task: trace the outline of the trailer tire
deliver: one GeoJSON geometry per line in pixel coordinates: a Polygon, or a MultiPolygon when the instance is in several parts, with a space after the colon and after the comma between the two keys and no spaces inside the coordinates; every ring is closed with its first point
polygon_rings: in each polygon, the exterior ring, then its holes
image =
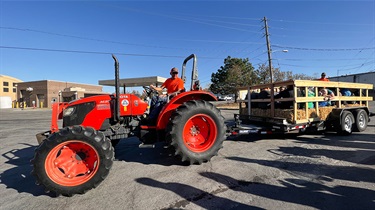
{"type": "Polygon", "coordinates": [[[343,111],[341,115],[340,125],[338,129],[338,134],[343,135],[350,135],[352,133],[355,122],[355,120],[353,114],[349,111],[343,111]]]}
{"type": "Polygon", "coordinates": [[[54,192],[58,195],[71,196],[75,194],[84,194],[89,190],[98,186],[107,176],[112,166],[114,158],[114,150],[109,140],[105,137],[103,133],[95,131],[93,128],[78,126],[64,128],[48,137],[36,150],[32,161],[33,169],[32,173],[36,178],[36,182],[44,186],[46,191],[54,192]]]}
{"type": "Polygon", "coordinates": [[[223,142],[226,137],[226,126],[224,122],[224,118],[216,107],[207,101],[194,101],[187,101],[175,110],[171,117],[171,126],[168,126],[171,131],[167,131],[167,136],[172,145],[175,149],[175,155],[181,156],[183,162],[187,160],[191,164],[207,162],[214,156],[218,154],[218,152],[222,147],[223,142]]]}
{"type": "Polygon", "coordinates": [[[355,120],[354,131],[358,132],[362,132],[362,131],[366,130],[368,123],[368,117],[369,119],[367,112],[363,109],[359,109],[355,111],[355,120]]]}

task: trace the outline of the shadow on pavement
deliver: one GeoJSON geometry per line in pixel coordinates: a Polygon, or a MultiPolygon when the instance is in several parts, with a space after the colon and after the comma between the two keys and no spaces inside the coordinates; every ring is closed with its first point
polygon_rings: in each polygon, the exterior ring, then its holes
{"type": "Polygon", "coordinates": [[[160,182],[156,180],[148,178],[139,178],[135,180],[139,183],[152,187],[164,189],[173,192],[183,198],[183,200],[177,201],[164,209],[182,209],[186,207],[189,203],[193,203],[205,209],[262,209],[260,208],[244,204],[222,197],[216,196],[217,194],[225,191],[229,189],[224,189],[218,190],[211,192],[207,192],[188,185],[183,184],[179,183],[171,182],[163,183],[165,182],[160,182]]]}
{"type": "Polygon", "coordinates": [[[265,183],[265,180],[259,177],[255,177],[250,181],[237,180],[231,177],[211,172],[203,172],[199,173],[204,177],[211,179],[224,185],[233,190],[278,201],[287,202],[312,207],[319,209],[374,209],[375,205],[373,201],[374,197],[374,191],[366,189],[353,187],[343,186],[338,185],[333,187],[326,186],[312,181],[290,178],[279,180],[279,185],[273,185],[265,183]]]}
{"type": "Polygon", "coordinates": [[[174,155],[174,150],[170,148],[164,148],[165,144],[161,142],[156,144],[154,148],[139,148],[139,144],[141,143],[138,138],[132,137],[134,138],[122,139],[119,143],[115,148],[115,159],[119,161],[134,162],[145,164],[154,164],[166,166],[177,165],[186,166],[191,165],[187,162],[182,162],[180,157],[174,155]]]}
{"type": "Polygon", "coordinates": [[[0,174],[0,183],[6,185],[7,188],[15,189],[20,193],[28,193],[34,195],[34,196],[47,195],[42,187],[35,185],[35,178],[31,175],[32,167],[30,161],[34,156],[34,150],[37,147],[29,144],[20,144],[28,147],[21,149],[15,149],[5,153],[1,155],[8,160],[4,163],[16,166],[7,170],[6,170],[0,174]]]}
{"type": "Polygon", "coordinates": [[[304,159],[306,158],[294,157],[288,157],[277,160],[260,160],[247,158],[237,157],[227,157],[227,159],[248,163],[252,163],[278,169],[299,177],[309,179],[309,180],[313,179],[325,181],[332,181],[333,179],[337,179],[350,181],[357,182],[366,182],[375,183],[375,169],[367,167],[341,166],[333,166],[322,164],[317,161],[309,160],[304,159]]]}

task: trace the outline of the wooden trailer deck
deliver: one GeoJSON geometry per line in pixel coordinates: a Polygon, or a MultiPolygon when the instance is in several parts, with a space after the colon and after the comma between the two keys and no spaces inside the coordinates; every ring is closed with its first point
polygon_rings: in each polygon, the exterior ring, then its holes
{"type": "Polygon", "coordinates": [[[333,109],[349,109],[357,107],[368,107],[368,102],[374,100],[369,94],[369,90],[373,89],[373,85],[360,83],[336,82],[315,81],[309,80],[290,80],[288,81],[278,82],[238,88],[239,91],[248,91],[247,98],[250,100],[239,100],[239,111],[240,115],[244,115],[274,118],[283,118],[289,123],[295,124],[312,122],[325,120],[333,109]],[[319,107],[319,102],[324,102],[324,97],[318,95],[320,88],[326,88],[331,90],[335,93],[335,97],[330,100],[335,105],[329,106],[319,107]],[[293,97],[275,99],[274,97],[275,89],[283,86],[289,86],[293,86],[293,97]],[[263,99],[251,99],[250,94],[252,92],[263,88],[270,88],[271,92],[271,98],[263,99]],[[292,108],[288,109],[275,109],[275,102],[292,102],[292,108]],[[270,103],[269,109],[252,108],[251,103],[270,103]],[[358,93],[354,96],[339,96],[340,89],[348,89],[353,93],[358,93]],[[311,87],[315,96],[308,96],[308,89],[311,87]],[[308,102],[313,103],[314,108],[308,108],[308,102]],[[298,96],[297,92],[301,92],[303,96],[298,96]]]}

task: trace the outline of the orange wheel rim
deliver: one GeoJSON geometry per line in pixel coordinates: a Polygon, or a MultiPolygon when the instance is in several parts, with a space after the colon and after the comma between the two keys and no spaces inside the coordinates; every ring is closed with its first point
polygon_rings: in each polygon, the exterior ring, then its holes
{"type": "Polygon", "coordinates": [[[197,114],[188,119],[183,129],[183,137],[184,143],[188,148],[190,150],[194,152],[204,152],[210,149],[214,143],[216,139],[217,135],[217,129],[216,125],[214,121],[210,116],[203,114],[197,114]]]}
{"type": "Polygon", "coordinates": [[[46,158],[45,164],[45,168],[47,175],[51,180],[57,184],[64,186],[77,186],[86,182],[92,178],[97,172],[100,161],[98,153],[90,144],[77,140],[72,140],[60,144],[53,148],[49,153],[46,158]]]}

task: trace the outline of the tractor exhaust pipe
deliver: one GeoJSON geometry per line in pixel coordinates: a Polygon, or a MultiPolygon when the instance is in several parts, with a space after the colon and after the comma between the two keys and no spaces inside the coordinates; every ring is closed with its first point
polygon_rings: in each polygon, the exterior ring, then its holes
{"type": "Polygon", "coordinates": [[[116,93],[115,100],[115,107],[113,115],[115,123],[116,121],[117,123],[120,119],[120,103],[119,96],[120,98],[119,76],[119,63],[115,55],[113,53],[112,55],[113,60],[114,58],[115,64],[115,95],[116,93]]]}

